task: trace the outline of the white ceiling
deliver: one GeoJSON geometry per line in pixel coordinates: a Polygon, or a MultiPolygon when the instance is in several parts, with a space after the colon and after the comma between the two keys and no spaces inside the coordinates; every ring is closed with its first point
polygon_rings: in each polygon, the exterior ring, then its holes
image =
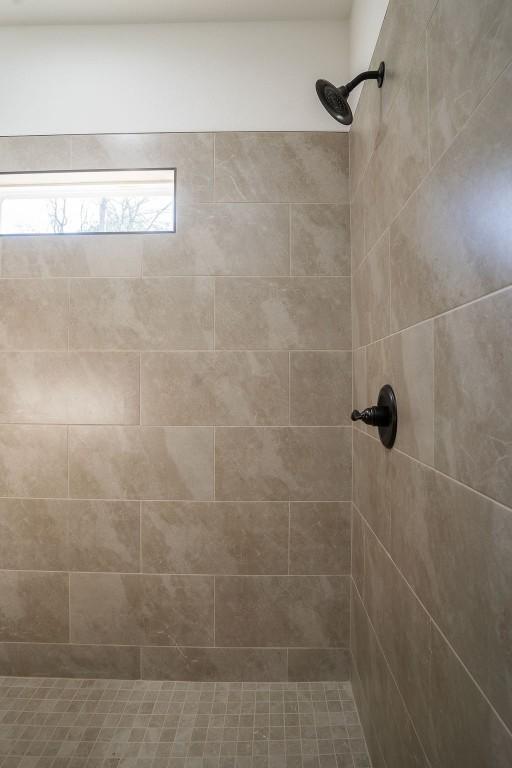
{"type": "Polygon", "coordinates": [[[348,17],[353,0],[141,0],[74,0],[0,0],[0,25],[108,24],[171,22],[305,20],[342,20],[348,17]]]}

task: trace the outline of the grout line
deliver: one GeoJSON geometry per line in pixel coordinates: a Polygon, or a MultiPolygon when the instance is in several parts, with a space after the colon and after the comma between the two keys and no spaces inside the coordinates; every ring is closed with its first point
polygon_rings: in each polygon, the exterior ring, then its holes
{"type": "Polygon", "coordinates": [[[213,646],[216,647],[216,574],[213,577],[213,646]]]}
{"type": "MultiPolygon", "coordinates": [[[[429,611],[399,567],[366,518],[358,508],[358,511],[364,521],[366,526],[371,532],[383,552],[395,569],[416,601],[421,607],[427,618],[441,636],[465,671],[488,705],[508,734],[512,737],[512,732],[505,722],[462,659],[435,619],[429,611]]],[[[380,644],[379,637],[374,629],[368,614],[369,621],[376,636],[379,646],[388,666],[389,664],[380,644]]],[[[360,597],[365,611],[367,613],[366,606],[354,582],[355,589],[360,597]]],[[[398,688],[395,678],[390,667],[390,671],[398,688]]]]}
{"type": "MultiPolygon", "coordinates": [[[[487,502],[490,502],[508,512],[512,509],[512,508],[497,500],[466,484],[454,477],[447,474],[433,465],[430,465],[400,449],[395,446],[393,450],[399,454],[418,464],[428,470],[437,473],[446,479],[471,492],[479,496],[487,502]]],[[[379,443],[380,442],[379,438],[370,433],[366,433],[359,429],[359,434],[365,435],[369,438],[379,443]]]]}
{"type": "Polygon", "coordinates": [[[325,572],[311,573],[296,573],[288,574],[285,570],[279,573],[242,573],[217,571],[213,573],[209,572],[181,572],[125,571],[94,571],[78,570],[29,569],[1,568],[0,573],[39,573],[43,574],[82,575],[116,576],[137,576],[154,577],[158,578],[165,577],[215,578],[215,577],[252,579],[257,578],[274,578],[278,577],[289,578],[318,578],[331,577],[335,579],[343,579],[350,578],[350,573],[341,572],[339,573],[325,572]]]}
{"type": "Polygon", "coordinates": [[[291,502],[288,502],[288,529],[287,552],[287,574],[290,575],[291,553],[291,502]]]}

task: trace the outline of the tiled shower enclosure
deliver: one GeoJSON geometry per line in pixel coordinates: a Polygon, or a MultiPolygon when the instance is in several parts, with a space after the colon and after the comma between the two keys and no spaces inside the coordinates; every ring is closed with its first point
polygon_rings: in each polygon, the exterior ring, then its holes
{"type": "Polygon", "coordinates": [[[308,681],[349,679],[349,621],[352,375],[347,134],[336,133],[238,134],[221,133],[21,137],[0,139],[0,171],[177,167],[177,230],[176,234],[5,237],[0,240],[0,675],[215,681],[308,681]]]}

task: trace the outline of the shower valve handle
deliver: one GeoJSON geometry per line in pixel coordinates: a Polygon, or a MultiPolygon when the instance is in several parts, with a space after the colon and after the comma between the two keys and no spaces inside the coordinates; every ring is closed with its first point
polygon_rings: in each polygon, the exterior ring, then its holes
{"type": "Polygon", "coordinates": [[[378,427],[386,427],[391,423],[392,417],[391,411],[389,407],[376,405],[377,406],[371,406],[363,410],[362,412],[355,410],[351,413],[351,420],[356,421],[361,420],[368,425],[378,427]]]}

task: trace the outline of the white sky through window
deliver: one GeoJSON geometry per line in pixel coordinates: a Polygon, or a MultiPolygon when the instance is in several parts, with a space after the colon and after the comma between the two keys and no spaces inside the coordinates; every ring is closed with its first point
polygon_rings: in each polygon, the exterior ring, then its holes
{"type": "Polygon", "coordinates": [[[175,228],[175,169],[159,169],[155,170],[83,171],[0,174],[0,235],[75,234],[157,232],[173,232],[175,228]]]}

